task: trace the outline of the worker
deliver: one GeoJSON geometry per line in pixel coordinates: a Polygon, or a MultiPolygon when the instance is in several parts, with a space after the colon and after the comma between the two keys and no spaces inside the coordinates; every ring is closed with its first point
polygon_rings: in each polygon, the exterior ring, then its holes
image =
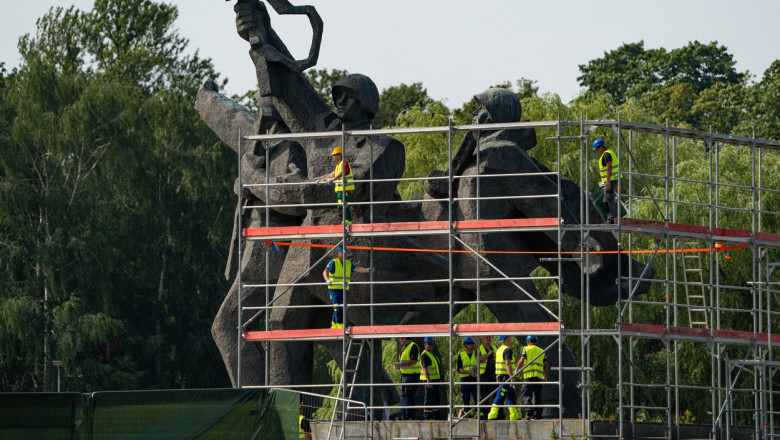
{"type": "Polygon", "coordinates": [[[593,149],[599,156],[598,163],[601,181],[601,184],[604,188],[604,194],[603,201],[604,209],[607,214],[606,219],[606,224],[613,224],[616,216],[616,192],[618,189],[618,180],[620,176],[619,169],[619,160],[617,155],[611,148],[607,148],[605,141],[601,138],[594,140],[593,149]]]}
{"type": "Polygon", "coordinates": [[[409,337],[399,337],[402,348],[399,361],[394,364],[395,368],[400,370],[401,376],[401,405],[403,408],[403,420],[415,420],[415,409],[411,407],[416,406],[416,399],[417,387],[420,381],[421,369],[419,357],[419,347],[409,337]]]}
{"type": "Polygon", "coordinates": [[[299,402],[299,418],[298,425],[299,439],[306,440],[312,440],[311,429],[310,425],[309,420],[305,418],[303,402],[299,402]]]}
{"type": "Polygon", "coordinates": [[[441,392],[438,385],[441,380],[441,361],[439,357],[435,352],[435,343],[433,337],[424,337],[424,349],[421,355],[421,371],[420,380],[425,382],[424,395],[424,409],[423,420],[441,420],[441,410],[433,407],[440,405],[439,393],[441,392]]]}
{"type": "Polygon", "coordinates": [[[534,409],[533,404],[537,405],[541,405],[541,389],[542,385],[538,383],[546,380],[549,372],[549,366],[545,356],[544,350],[536,345],[537,341],[537,337],[533,335],[526,336],[526,345],[523,349],[519,358],[517,366],[518,372],[525,364],[525,368],[522,370],[524,383],[521,392],[526,413],[525,420],[538,419],[542,419],[541,408],[534,409]]]}
{"type": "Polygon", "coordinates": [[[359,267],[350,261],[344,258],[345,246],[341,245],[337,247],[337,257],[329,262],[322,274],[324,279],[328,286],[330,296],[333,306],[333,310],[331,328],[343,328],[343,294],[350,289],[350,280],[352,272],[361,273],[368,273],[372,271],[372,267],[367,268],[359,267]]]}
{"type": "MultiPolygon", "coordinates": [[[[478,403],[477,390],[476,382],[479,374],[478,371],[479,366],[477,353],[474,348],[475,344],[471,337],[466,337],[463,341],[464,350],[460,350],[457,362],[457,369],[461,392],[464,406],[478,403]]],[[[459,418],[463,416],[464,408],[461,408],[458,413],[459,418]]]]}
{"type": "Polygon", "coordinates": [[[347,225],[352,224],[352,217],[349,202],[350,194],[354,191],[355,187],[352,170],[349,162],[343,159],[343,150],[341,146],[336,146],[332,151],[331,156],[336,165],[334,171],[318,182],[321,183],[335,183],[335,190],[339,205],[338,210],[340,219],[344,211],[343,223],[347,225]]]}
{"type": "Polygon", "coordinates": [[[519,420],[519,415],[518,410],[512,406],[516,404],[516,394],[513,385],[509,382],[515,360],[514,354],[511,347],[511,336],[499,336],[498,340],[501,344],[496,353],[496,381],[502,383],[496,395],[490,412],[488,415],[488,420],[497,419],[499,410],[498,405],[502,405],[505,399],[508,406],[509,420],[519,420]]]}
{"type": "MultiPolygon", "coordinates": [[[[492,342],[491,336],[482,336],[479,348],[479,382],[478,387],[479,389],[480,401],[484,401],[496,388],[494,382],[496,378],[496,358],[495,354],[498,349],[492,342]]],[[[480,407],[480,417],[485,418],[485,412],[480,407]]]]}

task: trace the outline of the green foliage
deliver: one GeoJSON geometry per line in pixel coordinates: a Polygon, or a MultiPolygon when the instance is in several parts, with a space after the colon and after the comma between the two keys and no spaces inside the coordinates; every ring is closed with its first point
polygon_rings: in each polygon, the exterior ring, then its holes
{"type": "Polygon", "coordinates": [[[380,128],[394,124],[399,116],[404,112],[416,106],[424,106],[430,99],[425,88],[423,88],[422,83],[414,83],[410,85],[402,84],[396,86],[392,86],[382,91],[380,98],[379,110],[372,121],[373,125],[380,128]]]}
{"type": "Polygon", "coordinates": [[[604,57],[589,61],[588,64],[578,66],[582,75],[577,78],[580,84],[592,92],[603,91],[611,95],[617,104],[621,104],[631,97],[638,97],[665,86],[677,84],[687,84],[695,94],[718,84],[737,84],[745,80],[745,75],[736,71],[735,62],[724,46],[718,46],[716,41],[705,45],[695,40],[684,47],[667,52],[665,48],[645,50],[643,41],[636,43],[625,43],[613,51],[605,52],[604,57]]]}
{"type": "Polygon", "coordinates": [[[146,1],[98,1],[90,12],[56,8],[39,20],[36,36],[22,36],[19,46],[24,61],[17,72],[3,76],[0,133],[3,143],[17,146],[0,150],[0,243],[4,256],[0,269],[0,308],[7,317],[0,329],[0,343],[7,348],[0,357],[2,390],[52,390],[51,360],[62,359],[65,390],[79,391],[225,385],[225,373],[207,329],[227,287],[216,275],[202,276],[224,263],[220,252],[230,231],[232,155],[217,147],[214,135],[200,123],[192,105],[200,76],[214,75],[210,62],[182,54],[187,43],[172,30],[175,8],[146,1]]]}

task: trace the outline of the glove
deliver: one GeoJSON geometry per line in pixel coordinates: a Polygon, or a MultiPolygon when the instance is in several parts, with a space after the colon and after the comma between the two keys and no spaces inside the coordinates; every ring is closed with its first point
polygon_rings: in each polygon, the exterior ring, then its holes
{"type": "Polygon", "coordinates": [[[472,367],[469,372],[470,376],[474,378],[478,378],[479,375],[478,374],[476,367],[472,367]]]}
{"type": "Polygon", "coordinates": [[[330,184],[331,183],[334,181],[334,178],[328,178],[326,181],[326,183],[330,184]]]}
{"type": "Polygon", "coordinates": [[[331,280],[327,280],[327,283],[325,283],[329,286],[333,285],[332,284],[332,281],[331,280]]]}
{"type": "Polygon", "coordinates": [[[367,270],[365,271],[369,272],[369,273],[374,271],[376,269],[372,266],[365,269],[367,270]]]}
{"type": "Polygon", "coordinates": [[[394,369],[400,369],[402,365],[402,363],[401,362],[397,362],[393,365],[394,367],[394,369]]]}

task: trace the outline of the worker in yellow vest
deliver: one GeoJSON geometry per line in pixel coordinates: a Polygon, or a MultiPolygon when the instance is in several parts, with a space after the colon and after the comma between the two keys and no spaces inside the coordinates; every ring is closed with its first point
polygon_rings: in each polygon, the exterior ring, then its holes
{"type": "Polygon", "coordinates": [[[435,343],[433,337],[424,337],[424,350],[421,356],[421,370],[420,380],[425,383],[424,394],[424,409],[423,420],[442,420],[440,409],[433,407],[440,405],[439,393],[441,392],[439,385],[441,381],[441,361],[439,357],[435,352],[435,343]]]}
{"type": "Polygon", "coordinates": [[[350,288],[351,272],[362,273],[367,273],[373,270],[372,266],[368,268],[359,267],[350,261],[344,258],[345,246],[340,245],[337,249],[337,257],[329,262],[322,274],[323,278],[328,286],[330,296],[333,306],[333,310],[331,328],[343,328],[343,296],[350,288]]]}
{"type": "MultiPolygon", "coordinates": [[[[466,337],[463,341],[464,350],[460,350],[457,361],[457,381],[461,382],[460,388],[464,406],[478,403],[477,390],[476,382],[478,377],[479,361],[476,350],[474,348],[474,340],[470,337],[466,337]]],[[[463,416],[464,408],[461,408],[458,413],[459,418],[463,416]]]]}
{"type": "Polygon", "coordinates": [[[400,360],[394,364],[395,368],[400,370],[401,376],[401,402],[404,420],[414,420],[416,409],[410,407],[416,406],[416,396],[418,385],[420,381],[421,369],[419,357],[420,353],[418,345],[407,337],[400,337],[399,341],[403,347],[400,356],[400,360]]]}
{"type": "Polygon", "coordinates": [[[334,183],[337,197],[339,205],[338,210],[340,218],[344,211],[344,223],[348,225],[352,223],[352,217],[349,205],[349,199],[352,192],[355,188],[353,173],[349,162],[343,159],[343,150],[341,146],[337,146],[332,151],[331,156],[336,164],[334,171],[325,177],[320,183],[334,183]]]}
{"type": "MultiPolygon", "coordinates": [[[[484,401],[498,386],[494,384],[496,377],[495,369],[496,363],[496,359],[495,354],[498,349],[492,342],[491,336],[482,336],[479,348],[479,381],[478,385],[480,398],[480,401],[484,401]]],[[[485,418],[485,412],[483,408],[480,408],[480,414],[481,418],[485,418]]]]}
{"type": "Polygon", "coordinates": [[[511,347],[511,336],[499,336],[498,340],[501,344],[496,353],[496,382],[503,382],[496,394],[490,413],[488,415],[488,420],[498,419],[499,406],[505,401],[508,406],[509,420],[519,420],[519,415],[518,410],[512,406],[516,404],[516,393],[512,384],[508,383],[515,363],[515,357],[511,347]]]}
{"type": "Polygon", "coordinates": [[[299,405],[299,420],[298,425],[299,439],[304,440],[312,440],[311,430],[309,420],[305,418],[304,414],[303,401],[299,405]]]}
{"type": "Polygon", "coordinates": [[[605,141],[600,138],[593,142],[593,151],[599,155],[598,165],[600,174],[601,184],[604,188],[603,202],[605,211],[607,212],[606,223],[613,224],[616,216],[616,192],[618,189],[618,180],[620,176],[619,167],[619,160],[617,155],[611,148],[607,148],[605,141]]]}
{"type": "Polygon", "coordinates": [[[544,350],[536,345],[537,341],[537,337],[532,335],[526,336],[526,344],[521,353],[517,366],[518,371],[522,368],[523,379],[524,383],[521,392],[526,413],[525,420],[542,419],[542,411],[540,407],[535,409],[533,405],[541,405],[541,389],[542,385],[538,383],[546,380],[549,372],[549,366],[545,356],[544,350]]]}

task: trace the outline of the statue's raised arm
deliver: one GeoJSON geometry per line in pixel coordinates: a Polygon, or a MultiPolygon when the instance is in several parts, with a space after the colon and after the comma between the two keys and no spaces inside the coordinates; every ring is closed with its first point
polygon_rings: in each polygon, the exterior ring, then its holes
{"type": "Polygon", "coordinates": [[[305,69],[314,66],[318,59],[323,29],[323,22],[313,6],[295,6],[286,0],[267,0],[279,15],[293,14],[306,15],[309,19],[313,33],[308,57],[302,60],[295,60],[283,42],[272,28],[268,11],[264,3],[258,0],[239,0],[235,5],[237,33],[250,44],[250,55],[255,65],[260,95],[277,97],[277,106],[292,132],[325,130],[326,121],[333,120],[332,112],[328,106],[308,83],[302,73],[305,69]]]}

